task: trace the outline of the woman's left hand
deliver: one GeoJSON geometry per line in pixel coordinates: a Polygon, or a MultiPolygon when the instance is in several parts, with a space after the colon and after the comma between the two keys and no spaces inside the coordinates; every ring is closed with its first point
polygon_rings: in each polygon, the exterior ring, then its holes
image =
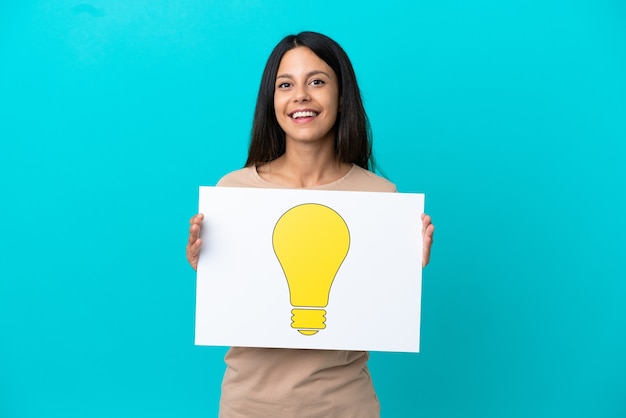
{"type": "Polygon", "coordinates": [[[431,221],[431,217],[424,213],[421,215],[422,221],[423,250],[423,258],[422,267],[424,267],[429,263],[431,248],[433,242],[434,226],[431,221]]]}

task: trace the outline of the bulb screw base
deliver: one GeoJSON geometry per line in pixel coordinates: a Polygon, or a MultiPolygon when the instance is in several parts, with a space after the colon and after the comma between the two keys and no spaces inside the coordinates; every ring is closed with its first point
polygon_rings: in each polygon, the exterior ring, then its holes
{"type": "Polygon", "coordinates": [[[292,316],[292,322],[291,327],[298,330],[301,334],[309,336],[316,334],[318,330],[326,328],[325,324],[326,316],[325,318],[326,311],[322,309],[309,309],[297,308],[291,310],[292,316]]]}

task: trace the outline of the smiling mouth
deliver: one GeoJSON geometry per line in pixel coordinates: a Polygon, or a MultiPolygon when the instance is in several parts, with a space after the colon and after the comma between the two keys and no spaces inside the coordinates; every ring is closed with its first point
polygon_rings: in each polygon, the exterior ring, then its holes
{"type": "Polygon", "coordinates": [[[297,111],[289,115],[292,119],[304,118],[309,117],[315,117],[319,114],[318,112],[310,111],[297,111]]]}

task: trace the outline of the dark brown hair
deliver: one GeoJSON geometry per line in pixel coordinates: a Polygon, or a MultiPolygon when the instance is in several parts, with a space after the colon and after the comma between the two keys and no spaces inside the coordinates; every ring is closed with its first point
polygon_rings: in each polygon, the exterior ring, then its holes
{"type": "Polygon", "coordinates": [[[246,166],[269,162],[285,153],[285,135],[276,118],[274,104],[275,81],[280,63],[286,52],[297,47],[307,47],[332,68],[338,79],[341,104],[335,125],[335,152],[341,162],[356,164],[363,168],[370,170],[374,169],[371,134],[369,123],[362,101],[354,70],[348,56],[338,43],[323,34],[312,32],[302,32],[296,35],[288,35],[278,43],[268,58],[262,77],[255,110],[251,138],[246,166]]]}

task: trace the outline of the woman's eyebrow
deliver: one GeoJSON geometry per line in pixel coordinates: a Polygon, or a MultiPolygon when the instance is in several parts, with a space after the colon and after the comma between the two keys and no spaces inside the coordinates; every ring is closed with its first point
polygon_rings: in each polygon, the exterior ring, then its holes
{"type": "MultiPolygon", "coordinates": [[[[319,70],[314,70],[306,74],[307,78],[315,75],[322,74],[329,78],[331,78],[329,74],[323,71],[319,70]]],[[[285,78],[294,79],[293,75],[286,73],[285,74],[281,74],[276,77],[277,79],[281,78],[285,78]]]]}

